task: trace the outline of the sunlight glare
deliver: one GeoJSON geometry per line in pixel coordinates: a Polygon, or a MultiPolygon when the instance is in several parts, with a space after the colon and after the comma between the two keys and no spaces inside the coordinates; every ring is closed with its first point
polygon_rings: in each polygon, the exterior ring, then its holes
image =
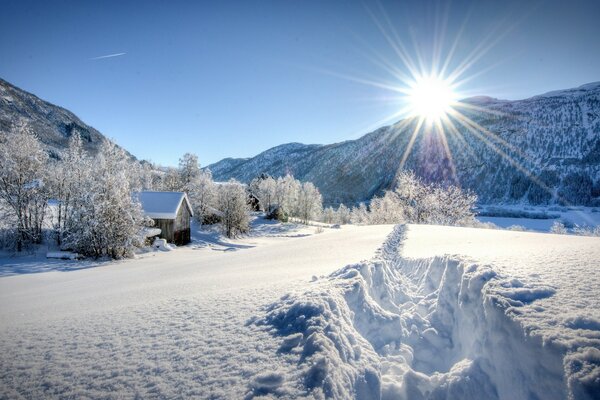
{"type": "Polygon", "coordinates": [[[456,95],[453,91],[451,85],[441,77],[433,75],[428,76],[421,76],[417,78],[410,88],[409,93],[410,115],[421,118],[431,123],[444,119],[451,110],[456,101],[456,95]]]}

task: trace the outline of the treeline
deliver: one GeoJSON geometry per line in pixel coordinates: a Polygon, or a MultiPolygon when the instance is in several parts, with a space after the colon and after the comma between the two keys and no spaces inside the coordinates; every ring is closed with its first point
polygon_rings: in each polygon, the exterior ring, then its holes
{"type": "Polygon", "coordinates": [[[289,216],[297,217],[304,223],[313,220],[333,224],[387,224],[408,223],[454,225],[475,225],[474,209],[477,198],[474,194],[454,186],[444,186],[425,183],[411,172],[406,171],[400,173],[392,190],[386,191],[383,196],[373,198],[368,205],[363,203],[351,208],[341,204],[335,209],[331,206],[323,209],[321,196],[317,188],[310,182],[301,183],[289,176],[276,179],[266,176],[255,179],[250,183],[250,191],[259,201],[261,209],[271,216],[286,221],[289,216]]]}
{"type": "Polygon", "coordinates": [[[56,159],[50,159],[35,135],[24,129],[15,134],[0,134],[0,209],[2,220],[2,246],[20,250],[45,240],[53,241],[62,249],[74,251],[86,256],[119,258],[131,256],[136,248],[143,245],[146,229],[154,223],[145,216],[134,193],[145,190],[187,192],[195,217],[202,224],[219,224],[224,235],[232,238],[250,230],[250,213],[253,209],[263,211],[266,217],[286,221],[294,219],[302,223],[317,221],[335,224],[378,224],[417,223],[455,225],[471,225],[474,221],[475,196],[456,187],[444,187],[425,183],[409,172],[400,173],[393,189],[365,204],[350,208],[342,204],[334,210],[331,206],[324,209],[320,191],[311,182],[301,182],[290,175],[276,178],[265,175],[256,178],[248,186],[233,180],[226,182],[214,182],[210,171],[201,169],[197,155],[187,153],[179,161],[178,167],[163,167],[133,160],[125,152],[110,141],[103,142],[97,154],[91,155],[84,150],[81,138],[75,134],[70,140],[68,148],[56,159]]]}
{"type": "Polygon", "coordinates": [[[58,159],[49,159],[37,137],[26,129],[21,129],[17,134],[0,134],[0,206],[3,224],[2,244],[20,251],[33,244],[40,244],[44,239],[53,240],[62,248],[67,248],[87,256],[120,258],[131,255],[134,248],[142,243],[141,228],[150,222],[143,217],[140,205],[132,199],[131,193],[142,185],[139,179],[142,175],[139,164],[130,160],[129,155],[108,140],[102,143],[97,154],[93,156],[84,151],[81,139],[77,134],[71,138],[69,146],[58,159]]]}
{"type": "Polygon", "coordinates": [[[208,215],[217,215],[225,234],[232,237],[249,229],[248,193],[245,186],[235,181],[220,185],[213,183],[210,172],[201,170],[196,155],[186,154],[180,159],[179,168],[162,168],[149,163],[132,160],[125,152],[110,141],[102,142],[96,155],[91,155],[84,150],[81,138],[77,134],[71,137],[68,148],[56,159],[50,159],[36,136],[25,128],[14,134],[0,134],[0,209],[2,220],[0,243],[4,248],[12,248],[18,251],[46,241],[54,241],[59,248],[76,252],[85,256],[119,258],[132,256],[135,249],[144,244],[146,228],[153,226],[153,220],[144,217],[142,209],[135,193],[143,190],[184,191],[188,193],[196,214],[201,222],[208,215]]]}

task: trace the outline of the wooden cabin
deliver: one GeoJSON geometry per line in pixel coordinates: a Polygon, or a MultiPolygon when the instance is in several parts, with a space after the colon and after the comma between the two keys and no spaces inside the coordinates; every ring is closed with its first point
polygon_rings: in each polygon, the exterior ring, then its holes
{"type": "Polygon", "coordinates": [[[177,245],[184,245],[190,242],[191,238],[191,233],[190,224],[193,213],[192,207],[186,194],[182,192],[159,192],[145,191],[139,193],[138,197],[145,215],[151,218],[155,221],[154,227],[161,230],[159,237],[177,245]]]}

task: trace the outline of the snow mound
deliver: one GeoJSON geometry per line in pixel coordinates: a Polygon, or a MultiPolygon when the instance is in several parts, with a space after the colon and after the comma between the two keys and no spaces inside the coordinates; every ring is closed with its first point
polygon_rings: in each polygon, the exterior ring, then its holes
{"type": "MultiPolygon", "coordinates": [[[[280,338],[279,355],[296,366],[294,375],[288,377],[308,396],[320,398],[395,399],[596,399],[600,390],[600,322],[589,318],[577,317],[565,322],[565,328],[588,332],[578,340],[553,340],[540,334],[534,323],[521,323],[523,314],[534,315],[545,310],[537,302],[555,295],[557,288],[537,282],[526,282],[498,272],[493,266],[474,263],[457,256],[449,256],[412,259],[402,257],[399,250],[405,237],[406,227],[397,226],[372,261],[347,266],[326,278],[313,281],[310,290],[287,295],[265,308],[264,314],[250,321],[280,338]]],[[[269,383],[249,391],[249,399],[256,395],[277,394],[276,386],[269,383]]]]}
{"type": "Polygon", "coordinates": [[[155,249],[163,251],[170,251],[174,249],[174,246],[170,244],[165,240],[167,239],[158,238],[157,236],[153,242],[152,247],[155,249]]]}
{"type": "Polygon", "coordinates": [[[47,252],[46,257],[49,258],[54,259],[75,260],[81,258],[82,258],[80,254],[72,252],[66,251],[49,251],[51,252],[47,252]]]}

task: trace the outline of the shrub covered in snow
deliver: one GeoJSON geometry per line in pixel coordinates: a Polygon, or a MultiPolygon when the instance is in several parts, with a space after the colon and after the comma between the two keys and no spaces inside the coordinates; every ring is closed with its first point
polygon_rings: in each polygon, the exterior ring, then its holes
{"type": "Polygon", "coordinates": [[[600,226],[593,227],[587,226],[581,226],[577,225],[573,228],[573,232],[577,235],[586,236],[600,236],[600,226]]]}
{"type": "Polygon", "coordinates": [[[552,226],[550,230],[551,233],[558,234],[565,234],[567,233],[567,229],[564,224],[560,221],[555,221],[552,226]]]}

